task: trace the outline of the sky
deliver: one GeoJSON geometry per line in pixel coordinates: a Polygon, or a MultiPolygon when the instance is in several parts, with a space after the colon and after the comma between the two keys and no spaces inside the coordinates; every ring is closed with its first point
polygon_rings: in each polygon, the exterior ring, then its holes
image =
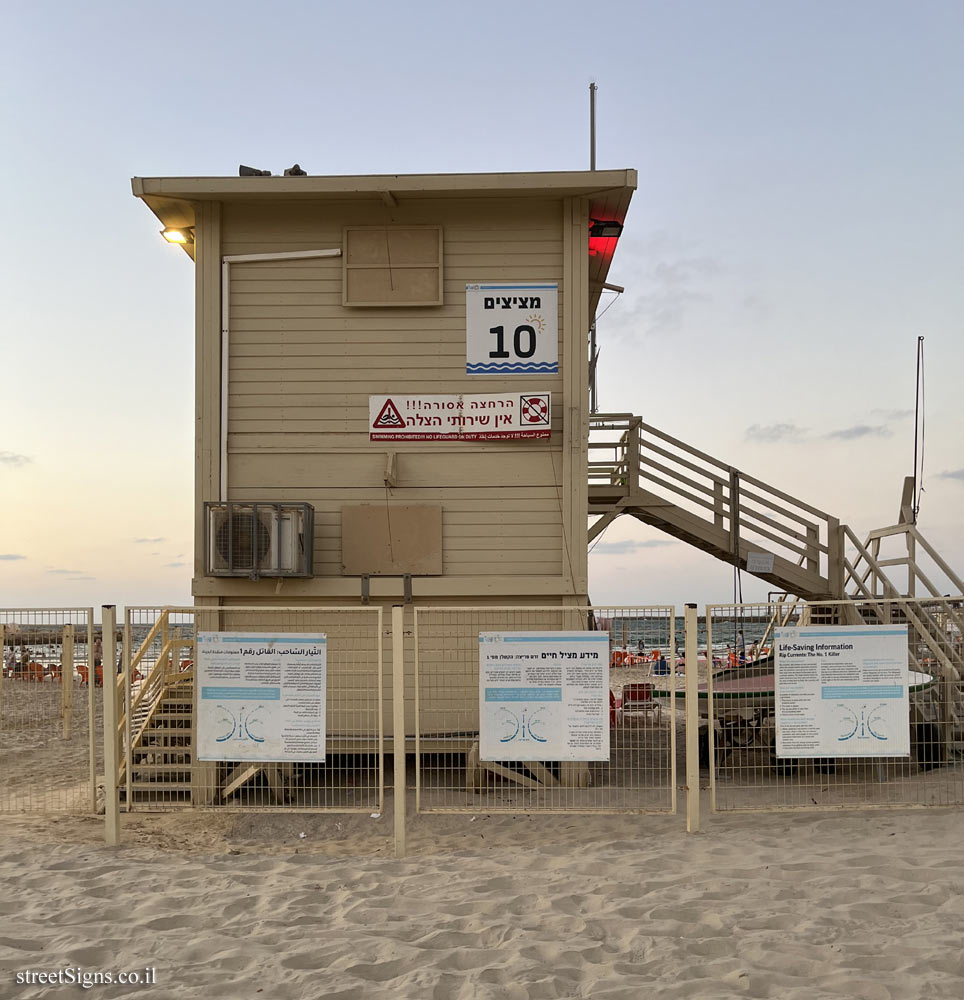
{"type": "MultiPolygon", "coordinates": [[[[964,132],[964,5],[957,0],[639,0],[598,4],[495,0],[479,7],[411,0],[401,16],[379,3],[170,2],[149,19],[129,4],[39,2],[7,6],[0,56],[3,87],[1,171],[9,236],[0,247],[0,607],[190,603],[193,475],[193,264],[159,238],[157,220],[130,192],[131,176],[236,175],[239,162],[279,172],[296,161],[314,175],[577,170],[589,168],[589,83],[597,83],[597,167],[639,170],[639,182],[609,279],[627,290],[602,302],[598,385],[600,410],[636,413],[662,430],[841,519],[861,535],[896,520],[903,478],[913,472],[917,337],[924,336],[924,472],[919,527],[959,574],[964,570],[964,394],[959,387],[964,358],[964,132]]],[[[590,596],[599,604],[725,603],[734,599],[733,569],[626,517],[609,528],[590,556],[590,596]]],[[[743,598],[762,600],[770,586],[743,575],[743,598]]]]}

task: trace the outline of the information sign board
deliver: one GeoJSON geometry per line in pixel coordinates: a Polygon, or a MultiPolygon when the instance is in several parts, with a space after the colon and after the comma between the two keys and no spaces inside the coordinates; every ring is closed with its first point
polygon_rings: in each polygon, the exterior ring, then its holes
{"type": "Polygon", "coordinates": [[[582,761],[609,760],[609,634],[604,632],[517,632],[509,633],[480,633],[480,759],[486,761],[582,761]]]}
{"type": "Polygon", "coordinates": [[[466,373],[475,375],[558,374],[558,287],[557,283],[515,284],[466,284],[466,373]]]}
{"type": "Polygon", "coordinates": [[[273,635],[242,633],[198,632],[197,640],[196,682],[198,686],[197,713],[197,760],[286,762],[325,761],[327,640],[325,634],[295,634],[273,635]]]}
{"type": "Polygon", "coordinates": [[[774,630],[775,674],[776,750],[778,757],[908,756],[910,752],[908,676],[908,642],[906,626],[815,626],[774,630]]]}
{"type": "Polygon", "coordinates": [[[514,392],[493,394],[421,395],[369,396],[369,432],[371,441],[442,440],[484,441],[488,440],[543,439],[551,437],[551,394],[547,391],[514,392]]]}

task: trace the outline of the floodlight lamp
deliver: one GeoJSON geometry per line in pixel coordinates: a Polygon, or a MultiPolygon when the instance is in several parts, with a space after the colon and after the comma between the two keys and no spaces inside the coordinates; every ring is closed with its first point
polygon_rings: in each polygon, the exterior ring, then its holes
{"type": "Polygon", "coordinates": [[[194,232],[192,227],[167,227],[161,231],[161,234],[169,243],[181,245],[194,244],[194,232]]]}
{"type": "Polygon", "coordinates": [[[592,219],[590,226],[589,235],[592,237],[613,238],[617,238],[621,235],[623,228],[623,224],[614,220],[598,220],[592,219]]]}

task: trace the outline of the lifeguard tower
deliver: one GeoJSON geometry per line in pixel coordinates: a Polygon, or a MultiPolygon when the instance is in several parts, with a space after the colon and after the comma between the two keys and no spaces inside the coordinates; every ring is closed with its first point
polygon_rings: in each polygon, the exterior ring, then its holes
{"type": "MultiPolygon", "coordinates": [[[[635,170],[494,174],[311,176],[295,168],[278,177],[243,168],[239,177],[133,178],[132,188],[194,261],[196,274],[195,605],[221,628],[233,621],[231,608],[504,605],[573,608],[573,627],[586,627],[576,610],[588,604],[587,553],[590,329],[636,185],[635,170]]],[[[200,802],[227,795],[249,772],[200,780],[186,742],[159,731],[156,740],[179,743],[180,756],[140,748],[136,732],[149,733],[153,717],[174,717],[186,728],[197,701],[168,677],[135,718],[132,795],[161,787],[200,802]],[[159,759],[152,776],[137,761],[159,759]]],[[[478,727],[477,693],[468,680],[432,723],[446,738],[478,727]]],[[[346,693],[335,749],[358,749],[367,732],[346,693]]],[[[385,735],[392,735],[391,687],[385,679],[385,735]]],[[[411,738],[413,717],[410,695],[405,698],[405,730],[411,738]]],[[[391,637],[382,635],[382,654],[391,663],[391,637]]]]}
{"type": "Polygon", "coordinates": [[[587,603],[587,570],[589,330],[636,184],[635,170],[546,173],[347,176],[303,175],[133,179],[133,189],[196,263],[196,475],[194,593],[198,605],[284,600],[301,602],[420,601],[587,603]]]}

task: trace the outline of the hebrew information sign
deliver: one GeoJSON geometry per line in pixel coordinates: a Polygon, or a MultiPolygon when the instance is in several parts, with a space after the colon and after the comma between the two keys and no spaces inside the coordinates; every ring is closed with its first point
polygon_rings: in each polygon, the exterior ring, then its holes
{"type": "Polygon", "coordinates": [[[551,397],[548,391],[517,392],[489,394],[369,396],[369,428],[371,441],[440,440],[462,440],[471,441],[550,438],[551,434],[551,397]]]}
{"type": "Polygon", "coordinates": [[[518,632],[510,633],[480,633],[480,759],[488,761],[580,761],[609,760],[609,634],[604,632],[518,632]]]}
{"type": "Polygon", "coordinates": [[[554,283],[524,284],[500,284],[466,284],[466,373],[471,375],[558,374],[558,285],[554,283]]]}

